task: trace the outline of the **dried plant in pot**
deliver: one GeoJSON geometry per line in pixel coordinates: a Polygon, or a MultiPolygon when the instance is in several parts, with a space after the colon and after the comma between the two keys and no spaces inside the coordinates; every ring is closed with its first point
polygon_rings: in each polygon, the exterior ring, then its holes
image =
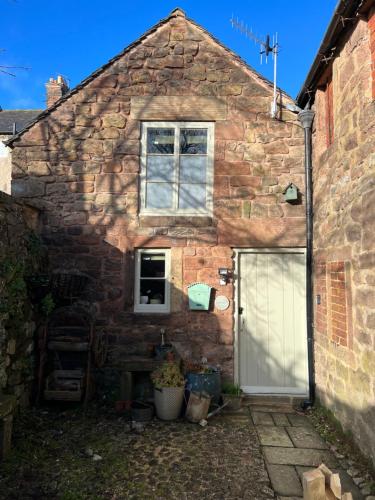
{"type": "Polygon", "coordinates": [[[180,414],[183,401],[185,381],[178,364],[171,362],[165,362],[151,374],[151,379],[154,385],[154,400],[157,416],[162,420],[174,420],[178,418],[180,414]]]}
{"type": "Polygon", "coordinates": [[[226,409],[231,410],[237,410],[241,409],[242,402],[243,396],[243,392],[239,385],[240,384],[234,384],[229,382],[225,382],[222,386],[222,396],[223,404],[227,403],[226,409]]]}

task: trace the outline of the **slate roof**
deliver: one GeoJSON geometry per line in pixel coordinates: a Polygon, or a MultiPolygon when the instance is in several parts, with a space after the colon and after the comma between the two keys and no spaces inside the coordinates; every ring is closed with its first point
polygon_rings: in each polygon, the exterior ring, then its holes
{"type": "Polygon", "coordinates": [[[43,111],[42,109],[28,110],[0,110],[0,134],[13,134],[13,124],[16,123],[16,133],[19,133],[43,111]]]}
{"type": "MultiPolygon", "coordinates": [[[[271,89],[273,88],[273,83],[258,72],[239,56],[221,42],[204,28],[193,20],[187,17],[182,9],[176,8],[165,18],[161,20],[136,40],[107,62],[91,74],[79,84],[64,95],[52,105],[46,109],[35,119],[29,123],[25,129],[18,133],[6,142],[8,146],[13,147],[13,143],[19,139],[24,133],[40,120],[47,116],[53,111],[62,103],[66,101],[105,71],[111,65],[140,44],[148,37],[168,22],[174,17],[181,16],[185,18],[190,23],[199,29],[218,45],[224,49],[229,55],[246,69],[250,71],[271,89]]],[[[280,93],[293,101],[293,100],[285,91],[278,87],[280,93]]]]}

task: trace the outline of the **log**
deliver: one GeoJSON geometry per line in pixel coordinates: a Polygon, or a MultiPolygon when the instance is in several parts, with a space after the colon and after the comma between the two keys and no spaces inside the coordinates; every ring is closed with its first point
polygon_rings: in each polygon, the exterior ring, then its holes
{"type": "Polygon", "coordinates": [[[326,500],[325,489],[325,477],[323,473],[320,469],[316,469],[303,473],[303,500],[326,500]]]}
{"type": "Polygon", "coordinates": [[[341,499],[342,494],[341,483],[340,479],[339,474],[335,473],[330,476],[330,483],[329,485],[330,489],[334,495],[337,499],[341,499]]]}

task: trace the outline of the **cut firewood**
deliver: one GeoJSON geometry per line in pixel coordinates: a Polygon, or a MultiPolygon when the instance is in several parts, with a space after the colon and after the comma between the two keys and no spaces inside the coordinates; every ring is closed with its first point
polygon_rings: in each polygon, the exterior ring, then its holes
{"type": "Polygon", "coordinates": [[[341,483],[340,479],[339,474],[335,473],[330,476],[330,489],[337,499],[341,499],[342,491],[341,487],[341,483]]]}
{"type": "Polygon", "coordinates": [[[326,500],[325,489],[325,477],[323,473],[320,469],[313,469],[315,470],[308,471],[303,474],[303,500],[326,500]]]}
{"type": "Polygon", "coordinates": [[[328,467],[323,463],[317,468],[323,473],[325,478],[325,482],[326,486],[329,486],[330,484],[330,478],[332,474],[332,473],[328,467]]]}

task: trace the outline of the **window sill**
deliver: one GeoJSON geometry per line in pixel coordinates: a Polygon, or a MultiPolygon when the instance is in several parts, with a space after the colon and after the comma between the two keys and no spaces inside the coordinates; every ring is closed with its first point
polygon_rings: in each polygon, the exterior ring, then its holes
{"type": "Polygon", "coordinates": [[[179,215],[175,216],[171,215],[144,215],[140,214],[139,218],[141,227],[177,227],[175,226],[184,227],[207,227],[213,225],[213,220],[211,216],[205,215],[179,215]]]}

